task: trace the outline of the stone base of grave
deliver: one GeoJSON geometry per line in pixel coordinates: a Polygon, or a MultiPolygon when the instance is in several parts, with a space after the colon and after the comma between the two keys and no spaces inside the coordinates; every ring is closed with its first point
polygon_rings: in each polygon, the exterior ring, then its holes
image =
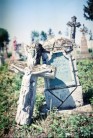
{"type": "Polygon", "coordinates": [[[45,95],[47,107],[49,109],[53,108],[57,107],[55,108],[65,109],[69,109],[79,107],[83,105],[82,89],[82,87],[80,86],[76,86],[78,87],[62,88],[64,89],[49,90],[49,91],[47,90],[45,91],[45,95]],[[61,99],[63,102],[63,103],[60,101],[61,99]],[[57,98],[58,96],[58,100],[57,98]]]}
{"type": "Polygon", "coordinates": [[[85,106],[78,107],[72,110],[62,110],[58,111],[60,115],[61,114],[70,114],[68,115],[73,114],[84,113],[88,114],[89,113],[93,113],[93,109],[92,105],[88,104],[89,105],[83,105],[85,106]]]}
{"type": "Polygon", "coordinates": [[[86,54],[82,53],[84,54],[80,53],[76,55],[77,60],[83,59],[87,59],[87,58],[91,59],[92,57],[90,53],[84,53],[86,54]]]}
{"type": "MultiPolygon", "coordinates": [[[[93,105],[87,104],[89,105],[85,105],[71,109],[65,109],[59,110],[61,109],[57,110],[55,109],[56,112],[59,113],[60,116],[61,114],[64,115],[62,114],[69,116],[67,115],[76,114],[80,114],[78,113],[82,114],[80,113],[84,114],[82,113],[88,114],[92,113],[93,115],[93,105]]],[[[43,116],[44,115],[48,113],[50,111],[47,109],[47,105],[45,103],[42,107],[40,114],[43,116]]]]}

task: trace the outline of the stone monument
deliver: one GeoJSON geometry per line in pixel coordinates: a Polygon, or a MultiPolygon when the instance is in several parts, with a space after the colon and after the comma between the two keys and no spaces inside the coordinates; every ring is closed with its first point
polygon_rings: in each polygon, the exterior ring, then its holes
{"type": "Polygon", "coordinates": [[[34,49],[29,47],[30,46],[26,46],[27,58],[27,60],[26,67],[21,65],[21,68],[19,63],[19,65],[13,64],[12,63],[11,67],[13,71],[13,68],[18,70],[19,71],[24,74],[23,79],[22,77],[22,82],[21,86],[19,99],[18,104],[17,112],[16,116],[16,120],[17,124],[24,125],[29,125],[31,123],[31,119],[33,112],[34,105],[35,101],[36,87],[37,81],[37,77],[40,76],[46,78],[48,77],[49,78],[53,79],[55,76],[55,67],[53,67],[50,65],[38,65],[34,66],[34,58],[35,58],[31,52],[34,52],[34,49]]]}
{"type": "Polygon", "coordinates": [[[71,17],[72,22],[71,20],[71,23],[70,21],[66,24],[71,27],[71,31],[70,38],[74,43],[75,41],[76,29],[76,27],[80,27],[81,26],[80,22],[76,22],[77,18],[78,17],[75,16],[71,17]]]}
{"type": "Polygon", "coordinates": [[[76,62],[74,58],[71,53],[71,52],[73,49],[73,43],[70,41],[66,39],[61,38],[61,39],[56,40],[56,42],[54,42],[53,47],[48,47],[42,52],[41,52],[40,56],[42,56],[42,59],[44,64],[42,65],[35,65],[36,61],[34,60],[36,59],[35,54],[33,57],[34,49],[35,48],[31,48],[31,51],[27,50],[30,48],[28,46],[26,47],[27,57],[26,69],[23,65],[23,67],[13,64],[12,67],[18,70],[22,73],[24,74],[22,81],[19,99],[18,104],[17,112],[16,116],[16,120],[17,124],[26,125],[24,124],[29,125],[31,122],[31,117],[32,117],[35,100],[36,89],[37,79],[38,75],[40,77],[44,77],[45,83],[45,90],[44,90],[47,107],[50,109],[54,107],[61,109],[72,108],[80,106],[83,104],[82,93],[82,88],[79,83],[79,81],[77,75],[76,62]],[[49,48],[50,48],[50,52],[48,52],[49,48]],[[57,44],[61,44],[59,45],[57,47],[57,44]],[[30,60],[29,58],[30,55],[30,60]],[[52,51],[52,55],[51,53],[52,51]],[[30,61],[31,59],[31,63],[30,61]]]}
{"type": "Polygon", "coordinates": [[[81,33],[82,31],[81,44],[80,48],[81,50],[81,54],[88,54],[88,50],[87,41],[85,35],[87,34],[88,30],[83,23],[83,28],[80,29],[81,33]]]}
{"type": "MultiPolygon", "coordinates": [[[[56,72],[55,79],[51,80],[53,79],[46,78],[48,79],[45,78],[45,94],[46,102],[48,109],[54,108],[55,107],[61,109],[67,109],[78,107],[83,105],[82,91],[82,87],[80,86],[79,81],[77,74],[76,61],[72,55],[71,50],[69,50],[66,54],[66,50],[62,50],[62,45],[57,46],[57,42],[55,46],[54,45],[54,50],[56,46],[56,50],[52,53],[52,58],[45,63],[53,66],[56,67],[56,72]]],[[[65,43],[65,44],[63,43],[65,47],[66,46],[67,50],[72,44],[73,43],[69,43],[69,46],[66,40],[65,43]]],[[[60,41],[62,41],[61,39],[60,41]]]]}
{"type": "Polygon", "coordinates": [[[14,60],[19,60],[20,58],[18,51],[18,46],[17,41],[15,36],[13,41],[12,48],[12,55],[11,59],[14,60]]]}

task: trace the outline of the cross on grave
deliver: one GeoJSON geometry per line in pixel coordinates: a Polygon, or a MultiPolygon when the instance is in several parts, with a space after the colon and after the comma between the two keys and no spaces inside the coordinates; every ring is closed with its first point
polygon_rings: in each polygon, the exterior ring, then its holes
{"type": "Polygon", "coordinates": [[[71,20],[71,23],[70,21],[66,24],[71,27],[71,31],[70,38],[74,43],[75,41],[75,37],[76,31],[76,27],[80,27],[81,26],[80,22],[76,22],[77,18],[77,17],[75,16],[71,17],[72,22],[71,20]]]}
{"type": "Polygon", "coordinates": [[[35,100],[36,87],[37,81],[37,77],[39,76],[44,77],[45,83],[45,88],[44,92],[45,92],[46,103],[48,108],[50,109],[50,107],[65,108],[71,108],[80,106],[83,104],[82,93],[82,88],[79,83],[78,77],[77,76],[75,59],[70,55],[72,54],[66,54],[65,52],[61,52],[64,50],[56,51],[51,51],[53,52],[51,58],[49,58],[49,53],[47,53],[47,48],[44,52],[42,56],[43,63],[46,63],[42,65],[38,65],[34,66],[34,61],[33,63],[35,57],[32,56],[31,60],[32,60],[31,66],[27,63],[28,67],[25,68],[21,68],[15,65],[12,65],[13,68],[15,68],[24,74],[22,81],[22,83],[20,93],[18,104],[17,112],[16,117],[16,121],[17,123],[22,125],[26,124],[27,125],[31,123],[31,117],[33,113],[34,104],[35,100]]]}
{"type": "MultiPolygon", "coordinates": [[[[37,82],[37,77],[40,76],[46,78],[46,77],[51,78],[53,79],[55,76],[55,71],[56,69],[50,65],[44,65],[46,64],[40,65],[36,65],[37,61],[35,60],[37,60],[38,52],[35,52],[35,47],[33,46],[29,46],[25,45],[25,53],[27,57],[27,61],[22,66],[21,64],[23,63],[18,62],[16,62],[20,64],[16,64],[15,61],[13,65],[12,63],[10,70],[15,70],[16,73],[16,69],[17,70],[24,74],[22,79],[22,83],[21,86],[19,99],[18,104],[17,112],[16,116],[16,120],[17,124],[24,125],[29,125],[31,123],[31,119],[33,112],[34,105],[35,101],[36,88],[37,82]]],[[[41,52],[39,56],[38,58],[42,57],[41,56],[41,52]]]]}
{"type": "Polygon", "coordinates": [[[55,67],[53,67],[49,65],[36,65],[36,66],[32,68],[32,70],[28,67],[27,66],[24,70],[24,68],[21,68],[13,64],[11,65],[12,71],[14,67],[16,69],[25,75],[23,76],[22,80],[22,82],[21,86],[19,99],[18,104],[17,112],[16,116],[16,120],[17,124],[24,125],[29,125],[31,123],[31,119],[33,112],[34,105],[35,101],[36,89],[37,81],[37,77],[40,76],[46,78],[48,77],[49,78],[53,79],[55,76],[55,67]]]}

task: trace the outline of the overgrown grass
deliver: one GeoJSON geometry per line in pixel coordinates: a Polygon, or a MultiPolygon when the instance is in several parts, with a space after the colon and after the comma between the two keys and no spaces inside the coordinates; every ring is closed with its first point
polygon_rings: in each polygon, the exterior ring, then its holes
{"type": "MultiPolygon", "coordinates": [[[[93,137],[93,115],[92,113],[88,114],[68,115],[60,114],[56,111],[56,109],[50,112],[48,112],[47,116],[42,117],[41,113],[40,115],[42,105],[45,100],[44,95],[41,88],[43,88],[44,84],[44,80],[41,78],[38,79],[38,87],[37,85],[38,90],[36,98],[36,100],[33,117],[33,123],[29,126],[23,125],[25,126],[20,126],[16,125],[15,121],[15,117],[17,108],[17,102],[19,95],[19,91],[20,89],[22,76],[19,74],[15,75],[15,74],[8,71],[7,65],[5,65],[0,68],[0,137],[7,137],[12,138],[10,137],[17,138],[89,138],[93,137]]],[[[83,61],[85,60],[78,62],[78,66],[79,74],[80,81],[83,88],[83,93],[87,93],[88,94],[90,89],[90,93],[92,93],[93,91],[93,75],[90,73],[93,73],[93,61],[83,61]]],[[[92,99],[92,94],[87,99],[88,101],[91,97],[92,99]]]]}
{"type": "Polygon", "coordinates": [[[78,67],[78,74],[82,88],[83,89],[84,101],[86,103],[90,103],[90,100],[92,104],[93,103],[92,98],[93,100],[93,60],[87,60],[89,59],[85,60],[82,60],[77,63],[78,67]]]}
{"type": "Polygon", "coordinates": [[[32,126],[25,126],[27,125],[21,126],[17,126],[12,127],[13,131],[13,134],[12,134],[14,138],[20,137],[23,138],[27,137],[27,138],[31,137],[32,138],[92,138],[93,136],[93,115],[91,114],[87,115],[85,114],[71,115],[67,116],[65,113],[65,115],[61,115],[58,113],[53,111],[49,113],[46,118],[41,120],[41,119],[36,120],[35,122],[30,125],[32,126]]]}
{"type": "Polygon", "coordinates": [[[17,103],[17,101],[19,93],[20,85],[17,85],[20,83],[21,84],[19,80],[17,80],[21,78],[20,77],[19,75],[15,76],[16,75],[8,71],[8,65],[5,65],[1,67],[0,70],[0,135],[5,134],[7,134],[10,128],[15,121],[14,121],[17,103]],[[17,82],[17,83],[14,82],[18,81],[17,82]]]}

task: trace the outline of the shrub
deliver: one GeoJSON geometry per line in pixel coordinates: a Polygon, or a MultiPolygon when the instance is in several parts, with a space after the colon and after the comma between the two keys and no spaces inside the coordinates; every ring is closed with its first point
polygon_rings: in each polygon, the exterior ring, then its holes
{"type": "Polygon", "coordinates": [[[88,49],[89,53],[92,53],[92,49],[90,48],[88,49]]]}
{"type": "Polygon", "coordinates": [[[9,53],[8,51],[7,56],[9,59],[12,55],[12,53],[10,52],[9,53]]]}
{"type": "Polygon", "coordinates": [[[90,103],[90,98],[92,98],[93,96],[93,74],[92,76],[93,72],[93,61],[91,60],[87,60],[89,59],[85,60],[78,61],[77,65],[78,69],[78,74],[80,81],[81,86],[82,86],[84,98],[84,102],[86,103],[90,103]]]}
{"type": "Polygon", "coordinates": [[[7,72],[8,70],[8,64],[5,64],[1,66],[0,69],[1,73],[7,72]]]}
{"type": "Polygon", "coordinates": [[[50,115],[50,120],[51,124],[50,125],[48,137],[50,138],[54,137],[52,138],[63,138],[61,137],[67,138],[65,137],[70,138],[70,137],[75,138],[73,137],[77,138],[88,138],[86,137],[91,138],[93,135],[93,131],[92,133],[93,127],[93,116],[92,114],[88,115],[83,114],[73,115],[66,116],[66,114],[64,115],[59,116],[58,114],[53,113],[51,114],[50,115]]]}

